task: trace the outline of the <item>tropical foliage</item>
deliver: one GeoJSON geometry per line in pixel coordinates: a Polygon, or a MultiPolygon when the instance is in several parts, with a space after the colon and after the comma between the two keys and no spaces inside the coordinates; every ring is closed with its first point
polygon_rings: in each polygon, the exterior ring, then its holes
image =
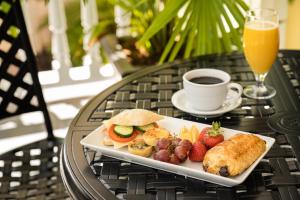
{"type": "MultiPolygon", "coordinates": [[[[151,25],[143,35],[139,42],[141,44],[146,44],[148,40],[157,35],[160,30],[164,29],[166,25],[173,24],[168,41],[161,55],[159,62],[163,62],[166,60],[171,61],[178,57],[189,58],[187,57],[215,53],[230,52],[233,50],[242,50],[241,37],[241,33],[243,28],[244,20],[243,14],[248,8],[244,1],[240,0],[213,0],[209,1],[205,0],[180,0],[172,1],[170,0],[165,2],[164,10],[158,14],[151,25]]],[[[150,43],[151,47],[155,45],[150,43]]]]}
{"type": "MultiPolygon", "coordinates": [[[[137,47],[135,44],[141,37],[150,26],[155,18],[157,17],[161,10],[162,2],[161,0],[110,0],[111,6],[118,6],[124,10],[126,14],[130,13],[131,17],[130,28],[130,33],[127,37],[118,39],[123,43],[123,47],[131,51],[131,55],[135,54],[134,58],[143,59],[145,63],[154,63],[145,61],[145,59],[157,62],[158,59],[165,46],[167,43],[167,39],[171,31],[171,22],[162,28],[154,35],[142,44],[137,47]]],[[[98,40],[103,36],[115,30],[110,27],[120,28],[121,27],[116,27],[115,21],[107,19],[101,21],[93,28],[90,41],[91,45],[98,40]]],[[[98,14],[101,15],[101,13],[98,14]]]]}
{"type": "MultiPolygon", "coordinates": [[[[193,56],[216,53],[230,52],[234,50],[242,50],[241,36],[244,20],[244,14],[248,7],[243,0],[153,0],[97,0],[99,12],[99,23],[93,28],[90,41],[90,45],[108,33],[115,33],[116,25],[114,21],[114,6],[116,5],[122,8],[126,12],[131,14],[130,34],[128,38],[121,38],[129,50],[136,51],[141,55],[137,57],[146,60],[146,59],[161,63],[167,61],[171,61],[177,58],[187,58],[193,56]]],[[[76,48],[75,56],[83,52],[77,50],[80,48],[76,48]]]]}

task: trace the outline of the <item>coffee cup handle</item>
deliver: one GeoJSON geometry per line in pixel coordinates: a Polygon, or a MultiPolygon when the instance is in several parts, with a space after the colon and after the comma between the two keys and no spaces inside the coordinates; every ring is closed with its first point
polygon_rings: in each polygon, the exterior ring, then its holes
{"type": "Polygon", "coordinates": [[[232,100],[236,101],[237,100],[241,97],[243,90],[242,86],[240,84],[236,83],[229,83],[228,85],[228,89],[232,90],[235,89],[239,92],[236,93],[238,93],[237,95],[229,99],[232,101],[232,100]]]}

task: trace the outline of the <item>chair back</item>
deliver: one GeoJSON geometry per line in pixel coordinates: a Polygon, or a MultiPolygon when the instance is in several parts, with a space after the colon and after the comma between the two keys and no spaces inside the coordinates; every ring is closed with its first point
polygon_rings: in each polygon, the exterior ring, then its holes
{"type": "Polygon", "coordinates": [[[48,133],[48,137],[53,137],[53,133],[50,118],[42,92],[41,86],[38,77],[38,73],[34,54],[30,42],[25,23],[20,2],[20,0],[0,0],[0,119],[25,113],[36,111],[42,111],[44,117],[46,128],[48,133]]]}

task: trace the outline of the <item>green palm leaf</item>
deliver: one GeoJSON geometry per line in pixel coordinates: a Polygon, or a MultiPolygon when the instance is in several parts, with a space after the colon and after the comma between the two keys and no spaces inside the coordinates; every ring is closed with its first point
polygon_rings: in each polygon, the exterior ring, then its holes
{"type": "Polygon", "coordinates": [[[182,7],[186,0],[177,0],[175,1],[168,1],[166,5],[165,6],[165,10],[164,8],[163,12],[159,13],[151,25],[141,38],[139,42],[143,43],[144,42],[148,40],[161,29],[177,15],[178,10],[182,7]]]}
{"type": "Polygon", "coordinates": [[[242,50],[241,40],[241,36],[244,20],[243,14],[248,8],[244,1],[240,0],[213,0],[209,1],[205,0],[179,0],[173,1],[169,0],[165,5],[165,8],[155,18],[150,26],[143,35],[139,41],[139,44],[146,43],[157,35],[161,29],[163,29],[169,24],[173,24],[173,29],[159,61],[161,63],[166,60],[171,61],[179,57],[187,58],[192,55],[195,56],[211,53],[231,52],[233,49],[242,50]],[[183,16],[177,15],[180,10],[183,14],[183,16]],[[234,19],[234,22],[231,17],[232,15],[234,19]]]}

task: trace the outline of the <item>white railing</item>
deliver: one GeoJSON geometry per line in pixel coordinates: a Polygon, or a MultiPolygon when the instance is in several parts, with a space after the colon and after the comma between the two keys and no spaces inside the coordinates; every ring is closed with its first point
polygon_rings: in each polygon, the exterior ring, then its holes
{"type": "Polygon", "coordinates": [[[96,42],[92,47],[89,46],[89,42],[91,34],[91,30],[96,24],[97,26],[98,20],[97,5],[95,0],[91,0],[85,1],[81,0],[81,24],[83,28],[84,35],[83,40],[83,49],[85,50],[86,54],[83,59],[83,64],[86,66],[98,66],[102,62],[99,51],[100,46],[100,42],[96,42]]]}
{"type": "MultiPolygon", "coordinates": [[[[78,11],[81,17],[81,24],[83,31],[83,47],[85,54],[82,59],[82,66],[73,67],[71,60],[68,38],[66,32],[68,27],[66,21],[65,9],[63,0],[49,0],[47,4],[48,8],[48,26],[51,33],[51,51],[52,57],[51,68],[52,70],[39,73],[40,80],[43,88],[50,88],[77,84],[94,82],[102,80],[104,81],[112,78],[114,79],[120,76],[116,69],[112,65],[108,64],[104,65],[100,55],[100,43],[98,42],[90,46],[88,45],[92,27],[98,23],[98,17],[96,0],[80,0],[80,11],[78,11]]],[[[27,15],[32,12],[32,8],[27,8],[27,2],[23,2],[23,10],[29,33],[31,29],[31,25],[30,20],[27,15]]]]}
{"type": "MultiPolygon", "coordinates": [[[[68,126],[78,111],[87,101],[91,97],[97,94],[121,79],[121,77],[111,64],[103,64],[99,52],[100,44],[98,43],[91,48],[88,47],[88,39],[91,27],[98,22],[98,16],[95,0],[85,0],[85,4],[81,3],[81,23],[84,35],[83,49],[85,50],[85,55],[82,59],[83,65],[74,67],[71,62],[68,40],[66,32],[67,26],[63,0],[49,0],[47,5],[48,9],[49,28],[51,34],[52,70],[44,71],[39,72],[39,79],[43,88],[43,93],[50,115],[55,135],[62,136],[66,134],[68,126]]],[[[27,137],[36,138],[40,139],[41,134],[45,133],[44,122],[43,124],[41,113],[30,113],[2,120],[0,124],[0,140],[3,141],[1,144],[9,143],[10,139],[9,137],[14,138],[17,136],[24,136],[24,140],[17,145],[27,143],[27,137]]],[[[33,8],[29,6],[30,1],[23,1],[23,10],[29,33],[32,33],[31,25],[34,25],[27,14],[31,14],[33,8]]]]}
{"type": "Polygon", "coordinates": [[[70,53],[69,46],[66,33],[67,27],[65,11],[63,1],[61,0],[50,0],[48,4],[48,9],[49,29],[52,33],[51,44],[51,50],[53,58],[52,63],[52,65],[53,69],[57,69],[66,67],[70,67],[72,66],[70,57],[70,53]]]}

